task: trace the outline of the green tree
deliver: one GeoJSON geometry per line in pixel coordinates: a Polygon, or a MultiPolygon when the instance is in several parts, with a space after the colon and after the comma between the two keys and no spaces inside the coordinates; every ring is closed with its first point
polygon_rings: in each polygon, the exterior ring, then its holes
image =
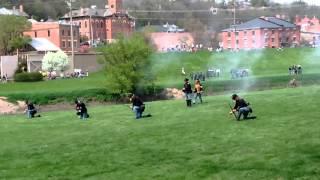
{"type": "Polygon", "coordinates": [[[10,49],[11,52],[15,50],[17,50],[17,54],[18,53],[20,49],[24,48],[26,45],[27,44],[30,42],[31,42],[31,38],[30,37],[22,36],[17,36],[19,37],[15,37],[14,40],[13,38],[9,45],[10,49]]]}
{"type": "Polygon", "coordinates": [[[22,17],[7,15],[3,15],[5,16],[0,16],[0,24],[2,25],[0,29],[0,54],[6,55],[11,53],[27,44],[30,40],[29,38],[25,37],[22,36],[23,32],[27,30],[31,27],[31,23],[28,22],[26,18],[22,17]]]}
{"type": "Polygon", "coordinates": [[[134,92],[132,93],[137,93],[141,88],[149,86],[153,83],[153,78],[151,71],[151,57],[153,53],[153,49],[148,43],[146,39],[143,35],[139,34],[135,34],[127,38],[121,37],[116,42],[100,48],[98,51],[102,53],[105,66],[105,70],[108,89],[114,93],[124,94],[134,92]]]}
{"type": "Polygon", "coordinates": [[[250,1],[252,5],[252,6],[257,7],[267,7],[269,4],[270,3],[269,0],[252,0],[250,1]]]}

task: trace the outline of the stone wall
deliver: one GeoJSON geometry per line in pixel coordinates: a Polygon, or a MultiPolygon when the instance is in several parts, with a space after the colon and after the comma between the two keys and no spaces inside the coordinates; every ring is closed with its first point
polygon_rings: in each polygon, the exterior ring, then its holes
{"type": "Polygon", "coordinates": [[[16,70],[18,66],[18,57],[16,56],[1,56],[0,59],[0,67],[1,77],[6,76],[6,74],[9,79],[12,79],[16,70]]]}

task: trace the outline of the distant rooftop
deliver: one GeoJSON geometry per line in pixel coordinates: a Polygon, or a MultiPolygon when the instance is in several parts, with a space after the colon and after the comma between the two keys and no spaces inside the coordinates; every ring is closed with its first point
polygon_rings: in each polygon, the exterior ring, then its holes
{"type": "Polygon", "coordinates": [[[32,38],[32,40],[29,44],[35,49],[36,49],[36,51],[42,52],[53,51],[57,51],[62,50],[54,44],[48,40],[44,38],[32,38]]]}
{"type": "Polygon", "coordinates": [[[285,28],[293,28],[297,27],[296,25],[285,20],[274,17],[265,17],[263,18],[257,18],[246,22],[238,25],[234,25],[227,29],[222,30],[224,31],[237,30],[258,29],[263,29],[268,28],[266,29],[285,28]]]}
{"type": "MultiPolygon", "coordinates": [[[[109,8],[101,9],[90,7],[92,8],[81,8],[77,10],[73,10],[72,12],[72,16],[75,17],[89,17],[87,16],[96,17],[101,17],[118,16],[127,16],[132,19],[134,18],[127,13],[115,13],[113,14],[109,8]]],[[[61,19],[68,19],[70,17],[70,13],[66,13],[61,19]]]]}
{"type": "Polygon", "coordinates": [[[3,7],[1,8],[0,9],[0,15],[14,15],[19,16],[28,17],[29,15],[25,13],[26,12],[19,10],[21,9],[17,9],[13,8],[14,9],[8,9],[3,7]]]}
{"type": "MultiPolygon", "coordinates": [[[[44,22],[42,21],[38,21],[33,19],[29,19],[27,20],[33,24],[37,24],[35,25],[40,24],[51,24],[49,25],[53,24],[68,25],[70,26],[71,25],[70,22],[68,22],[64,20],[57,21],[53,20],[49,20],[44,22]]],[[[75,22],[74,25],[74,26],[78,26],[75,22]]]]}

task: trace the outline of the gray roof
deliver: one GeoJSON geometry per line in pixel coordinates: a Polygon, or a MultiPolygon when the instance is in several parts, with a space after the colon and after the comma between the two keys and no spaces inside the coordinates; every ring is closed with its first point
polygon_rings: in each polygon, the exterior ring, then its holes
{"type": "MultiPolygon", "coordinates": [[[[81,8],[83,9],[73,10],[72,12],[72,16],[75,17],[89,16],[98,17],[104,17],[104,16],[109,14],[109,10],[107,9],[101,9],[85,8],[81,8]]],[[[68,13],[64,15],[63,18],[69,18],[70,14],[71,13],[68,13]]]]}
{"type": "Polygon", "coordinates": [[[28,14],[24,13],[26,12],[21,12],[20,9],[14,9],[0,8],[0,15],[12,15],[21,16],[28,17],[28,14]]]}
{"type": "Polygon", "coordinates": [[[270,17],[266,19],[262,18],[257,18],[246,22],[238,25],[235,25],[227,29],[222,30],[222,31],[239,30],[258,29],[266,29],[283,28],[281,27],[289,28],[293,28],[297,27],[295,25],[284,20],[273,17],[270,17]]]}
{"type": "MultiPolygon", "coordinates": [[[[89,8],[80,8],[82,9],[74,10],[72,12],[72,16],[75,17],[85,17],[89,16],[94,17],[101,17],[101,18],[113,16],[113,15],[118,17],[119,16],[126,16],[130,18],[131,19],[133,19],[134,18],[127,13],[118,13],[112,14],[112,13],[109,9],[105,9],[89,8]]],[[[68,19],[70,15],[70,13],[66,13],[61,19],[68,19]]]]}
{"type": "Polygon", "coordinates": [[[35,49],[36,49],[36,51],[46,52],[49,51],[57,51],[62,50],[50,41],[44,38],[32,38],[32,41],[28,43],[35,49]]]}
{"type": "Polygon", "coordinates": [[[296,25],[285,20],[279,18],[273,17],[267,17],[266,19],[270,22],[277,24],[285,28],[295,28],[296,26],[296,25]]]}

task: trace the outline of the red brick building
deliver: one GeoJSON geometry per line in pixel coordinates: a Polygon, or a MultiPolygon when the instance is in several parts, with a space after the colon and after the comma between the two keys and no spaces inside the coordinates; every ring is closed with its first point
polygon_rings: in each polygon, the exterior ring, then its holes
{"type": "MultiPolygon", "coordinates": [[[[48,40],[57,46],[61,49],[65,51],[71,51],[71,29],[70,24],[63,23],[59,22],[40,22],[32,21],[32,28],[28,31],[24,32],[24,35],[29,36],[32,38],[44,38],[48,40]]],[[[79,27],[77,26],[73,26],[74,46],[76,52],[79,48],[80,46],[80,42],[79,27]]]]}
{"type": "MultiPolygon", "coordinates": [[[[110,42],[117,38],[117,34],[122,34],[126,36],[131,34],[134,29],[134,18],[132,17],[122,9],[122,0],[108,0],[108,5],[104,8],[98,8],[94,6],[90,8],[82,8],[78,10],[73,10],[72,15],[74,23],[79,26],[80,36],[84,39],[88,39],[89,42],[97,43],[98,42],[105,41],[110,42]]],[[[70,13],[63,16],[62,20],[70,21],[70,13]]]]}
{"type": "Polygon", "coordinates": [[[302,40],[306,41],[311,44],[319,46],[320,44],[320,20],[316,17],[310,18],[306,16],[303,18],[299,17],[301,16],[296,16],[295,23],[297,25],[301,27],[301,36],[302,40]]]}
{"type": "Polygon", "coordinates": [[[261,18],[257,18],[247,22],[237,25],[231,26],[230,28],[223,30],[220,35],[222,40],[221,44],[224,49],[250,49],[273,48],[278,48],[284,46],[291,46],[300,44],[300,27],[285,20],[274,17],[265,17],[261,18]]]}

